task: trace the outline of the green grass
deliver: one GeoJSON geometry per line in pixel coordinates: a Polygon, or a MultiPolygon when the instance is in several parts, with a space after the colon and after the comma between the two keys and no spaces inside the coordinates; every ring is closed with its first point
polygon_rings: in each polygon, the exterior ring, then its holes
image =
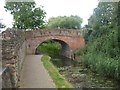
{"type": "Polygon", "coordinates": [[[42,56],[42,59],[41,59],[45,68],[46,68],[49,74],[53,80],[57,88],[73,88],[73,87],[70,83],[66,81],[64,77],[60,74],[59,73],[59,72],[55,66],[50,62],[50,57],[46,55],[42,56]]]}

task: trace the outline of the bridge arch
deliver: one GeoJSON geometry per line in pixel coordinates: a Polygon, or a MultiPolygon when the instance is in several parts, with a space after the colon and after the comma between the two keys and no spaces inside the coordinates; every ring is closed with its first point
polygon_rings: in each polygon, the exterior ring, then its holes
{"type": "Polygon", "coordinates": [[[50,40],[55,40],[61,44],[62,46],[62,51],[61,55],[65,56],[69,58],[71,58],[72,53],[77,49],[83,47],[84,45],[84,39],[80,33],[80,31],[72,30],[35,30],[37,31],[32,31],[26,32],[26,40],[27,54],[35,54],[36,49],[38,46],[40,44],[45,41],[50,40]]]}
{"type": "Polygon", "coordinates": [[[59,53],[60,53],[60,56],[69,57],[70,59],[71,55],[71,48],[70,47],[65,41],[57,39],[48,39],[48,40],[41,42],[39,42],[41,43],[36,46],[36,49],[35,53],[37,54],[37,47],[43,43],[47,41],[51,41],[52,40],[59,43],[61,45],[61,49],[59,53]]]}

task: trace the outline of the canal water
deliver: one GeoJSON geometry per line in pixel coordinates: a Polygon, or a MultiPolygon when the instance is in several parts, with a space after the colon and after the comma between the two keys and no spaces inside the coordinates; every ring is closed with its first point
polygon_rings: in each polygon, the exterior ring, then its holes
{"type": "Polygon", "coordinates": [[[61,74],[76,88],[82,88],[82,90],[88,90],[92,89],[96,90],[100,89],[98,90],[120,90],[120,83],[117,81],[107,77],[100,76],[100,75],[93,72],[80,63],[78,62],[76,62],[64,57],[65,58],[55,58],[51,59],[52,63],[57,67],[60,73],[61,74]]]}

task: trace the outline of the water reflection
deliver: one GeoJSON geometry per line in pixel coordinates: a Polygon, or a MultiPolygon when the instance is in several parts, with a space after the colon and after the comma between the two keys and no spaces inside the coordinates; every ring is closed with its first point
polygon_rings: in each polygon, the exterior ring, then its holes
{"type": "Polygon", "coordinates": [[[73,64],[73,60],[70,59],[65,57],[60,57],[58,58],[53,58],[52,60],[53,64],[57,66],[58,67],[65,67],[63,66],[67,67],[65,66],[71,66],[73,64]]]}

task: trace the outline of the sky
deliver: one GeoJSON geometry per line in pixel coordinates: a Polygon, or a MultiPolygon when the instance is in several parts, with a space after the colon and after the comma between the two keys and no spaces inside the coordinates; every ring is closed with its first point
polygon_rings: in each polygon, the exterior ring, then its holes
{"type": "MultiPolygon", "coordinates": [[[[96,8],[98,4],[98,0],[35,0],[35,1],[37,5],[37,7],[42,6],[43,6],[43,8],[47,14],[46,15],[46,19],[47,21],[50,17],[65,16],[76,15],[80,16],[83,20],[82,26],[85,26],[83,25],[87,24],[87,22],[90,16],[92,15],[94,8],[96,8]]],[[[10,12],[6,12],[3,6],[4,6],[5,2],[4,4],[4,0],[0,0],[0,22],[4,23],[7,27],[12,27],[13,20],[12,18],[12,14],[11,16],[10,12]]]]}

